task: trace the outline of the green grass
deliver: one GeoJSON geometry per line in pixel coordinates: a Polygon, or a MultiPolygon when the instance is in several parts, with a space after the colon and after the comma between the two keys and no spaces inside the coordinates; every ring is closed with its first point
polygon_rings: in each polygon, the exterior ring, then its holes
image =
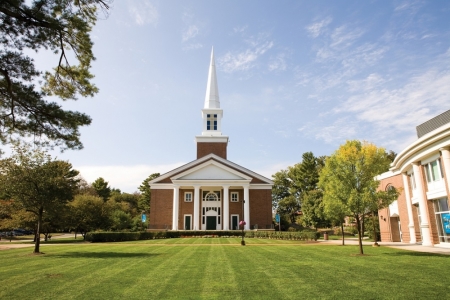
{"type": "Polygon", "coordinates": [[[186,238],[103,244],[68,244],[42,246],[43,255],[31,255],[32,248],[26,248],[0,251],[0,299],[222,299],[432,299],[449,299],[450,256],[405,251],[383,247],[377,248],[365,247],[366,256],[359,256],[357,246],[318,245],[311,243],[256,239],[246,239],[247,247],[239,246],[240,239],[210,238],[186,238]]]}

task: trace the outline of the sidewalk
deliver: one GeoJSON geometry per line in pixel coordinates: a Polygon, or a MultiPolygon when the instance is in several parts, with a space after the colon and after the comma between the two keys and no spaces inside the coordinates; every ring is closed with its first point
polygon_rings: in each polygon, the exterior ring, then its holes
{"type": "MultiPolygon", "coordinates": [[[[410,244],[398,242],[379,242],[380,247],[388,247],[400,249],[404,250],[420,252],[431,253],[446,255],[450,255],[450,248],[442,247],[438,245],[431,247],[427,246],[423,246],[419,244],[410,244]]],[[[322,243],[327,244],[337,244],[342,245],[342,240],[330,240],[326,241],[322,240],[318,240],[322,243]]],[[[358,241],[356,238],[355,240],[351,239],[345,239],[345,245],[358,245],[358,241]]],[[[363,241],[363,245],[368,246],[372,245],[374,242],[363,241]]]]}

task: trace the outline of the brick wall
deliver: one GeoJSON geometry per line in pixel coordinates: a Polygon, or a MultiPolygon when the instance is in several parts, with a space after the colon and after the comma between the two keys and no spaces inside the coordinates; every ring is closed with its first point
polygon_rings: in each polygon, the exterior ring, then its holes
{"type": "Polygon", "coordinates": [[[172,228],[172,220],[173,198],[173,189],[151,189],[150,213],[149,224],[149,228],[153,229],[163,229],[165,228],[158,228],[165,225],[170,229],[172,228]]]}
{"type": "Polygon", "coordinates": [[[265,226],[272,224],[272,203],[271,190],[255,190],[249,189],[250,203],[250,220],[251,226],[258,224],[258,229],[265,229],[265,226]]]}
{"type": "Polygon", "coordinates": [[[208,143],[198,142],[197,145],[197,159],[212,153],[222,158],[227,159],[227,143],[208,143]]]}

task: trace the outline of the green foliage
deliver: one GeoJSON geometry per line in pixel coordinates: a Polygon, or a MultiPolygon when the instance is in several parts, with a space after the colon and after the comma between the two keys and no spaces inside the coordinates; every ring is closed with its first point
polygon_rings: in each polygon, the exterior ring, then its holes
{"type": "Polygon", "coordinates": [[[129,213],[127,213],[121,210],[114,210],[111,216],[111,229],[114,230],[119,231],[127,229],[130,229],[132,226],[132,219],[129,213]]]}
{"type": "Polygon", "coordinates": [[[70,214],[68,219],[69,221],[69,227],[74,229],[85,237],[88,232],[101,229],[107,230],[110,226],[110,216],[111,208],[100,197],[84,194],[86,195],[76,195],[73,201],[68,204],[70,214]]]}
{"type": "Polygon", "coordinates": [[[98,11],[108,9],[106,2],[101,0],[53,0],[43,1],[1,0],[0,5],[0,119],[3,129],[0,134],[0,140],[4,143],[10,136],[34,136],[41,145],[55,145],[72,149],[82,149],[79,127],[89,125],[92,119],[85,114],[64,109],[58,103],[46,101],[46,96],[56,96],[64,100],[77,98],[77,94],[83,97],[92,96],[99,91],[91,82],[93,76],[89,71],[94,58],[90,33],[96,21],[98,11]],[[31,51],[37,52],[48,50],[59,56],[53,72],[46,71],[44,74],[36,69],[33,61],[26,53],[31,51]],[[35,85],[43,80],[43,86],[35,85]],[[74,59],[75,63],[70,63],[68,59],[74,59]]]}
{"type": "Polygon", "coordinates": [[[318,188],[319,174],[324,165],[325,157],[315,157],[312,152],[307,152],[302,155],[302,162],[290,167],[286,170],[281,170],[273,175],[274,184],[272,190],[272,199],[274,209],[281,214],[288,216],[291,223],[295,223],[299,211],[302,210],[303,214],[304,225],[314,227],[320,224],[326,224],[323,214],[321,192],[318,188]],[[306,208],[302,206],[306,204],[306,208]]]}
{"type": "Polygon", "coordinates": [[[320,176],[320,185],[324,191],[324,198],[325,212],[329,214],[335,219],[342,219],[343,213],[355,218],[358,230],[360,254],[363,254],[361,225],[363,216],[367,213],[389,205],[398,195],[397,190],[387,191],[377,191],[379,183],[374,177],[388,170],[390,161],[386,152],[383,148],[378,148],[374,145],[369,143],[354,140],[348,141],[343,145],[328,158],[320,176]]]}
{"type": "Polygon", "coordinates": [[[139,202],[138,209],[141,211],[149,212],[150,211],[150,207],[151,193],[149,182],[154,179],[160,176],[160,173],[153,173],[143,181],[141,185],[139,186],[139,190],[141,193],[139,198],[139,202]]]}
{"type": "Polygon", "coordinates": [[[100,197],[105,201],[107,201],[110,197],[111,193],[111,189],[108,185],[108,181],[107,183],[102,177],[97,178],[92,184],[92,186],[95,190],[96,191],[98,196],[100,197]]]}
{"type": "MultiPolygon", "coordinates": [[[[15,145],[13,148],[14,152],[11,157],[0,161],[0,189],[2,194],[9,195],[19,207],[34,214],[37,218],[37,233],[40,233],[44,215],[57,217],[57,212],[72,198],[77,188],[78,181],[77,177],[78,171],[72,169],[72,165],[66,161],[54,160],[45,152],[39,149],[33,149],[28,145],[15,145]]],[[[35,252],[39,252],[39,238],[36,242],[35,252]]]]}
{"type": "MultiPolygon", "coordinates": [[[[92,242],[110,242],[129,241],[142,240],[166,238],[206,237],[241,237],[243,232],[236,230],[232,231],[168,231],[136,232],[91,232],[86,235],[86,240],[92,242]]],[[[275,239],[284,240],[294,240],[309,241],[316,240],[320,237],[320,233],[315,231],[306,230],[302,231],[286,232],[264,231],[244,231],[245,238],[275,239]]]]}

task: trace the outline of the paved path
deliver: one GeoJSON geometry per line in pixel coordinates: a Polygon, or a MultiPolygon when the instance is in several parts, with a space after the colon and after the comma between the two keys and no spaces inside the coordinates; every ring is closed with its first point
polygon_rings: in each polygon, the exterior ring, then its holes
{"type": "MultiPolygon", "coordinates": [[[[411,251],[431,253],[441,254],[446,255],[450,255],[450,247],[443,247],[438,245],[433,247],[423,246],[419,244],[410,244],[398,242],[379,242],[380,247],[389,247],[394,248],[411,251]]],[[[340,244],[343,242],[340,240],[330,240],[326,241],[320,240],[321,243],[326,244],[340,244]]],[[[346,245],[358,245],[358,240],[350,240],[346,239],[345,242],[346,245]]],[[[367,242],[363,241],[363,245],[372,245],[374,242],[367,242]]]]}

